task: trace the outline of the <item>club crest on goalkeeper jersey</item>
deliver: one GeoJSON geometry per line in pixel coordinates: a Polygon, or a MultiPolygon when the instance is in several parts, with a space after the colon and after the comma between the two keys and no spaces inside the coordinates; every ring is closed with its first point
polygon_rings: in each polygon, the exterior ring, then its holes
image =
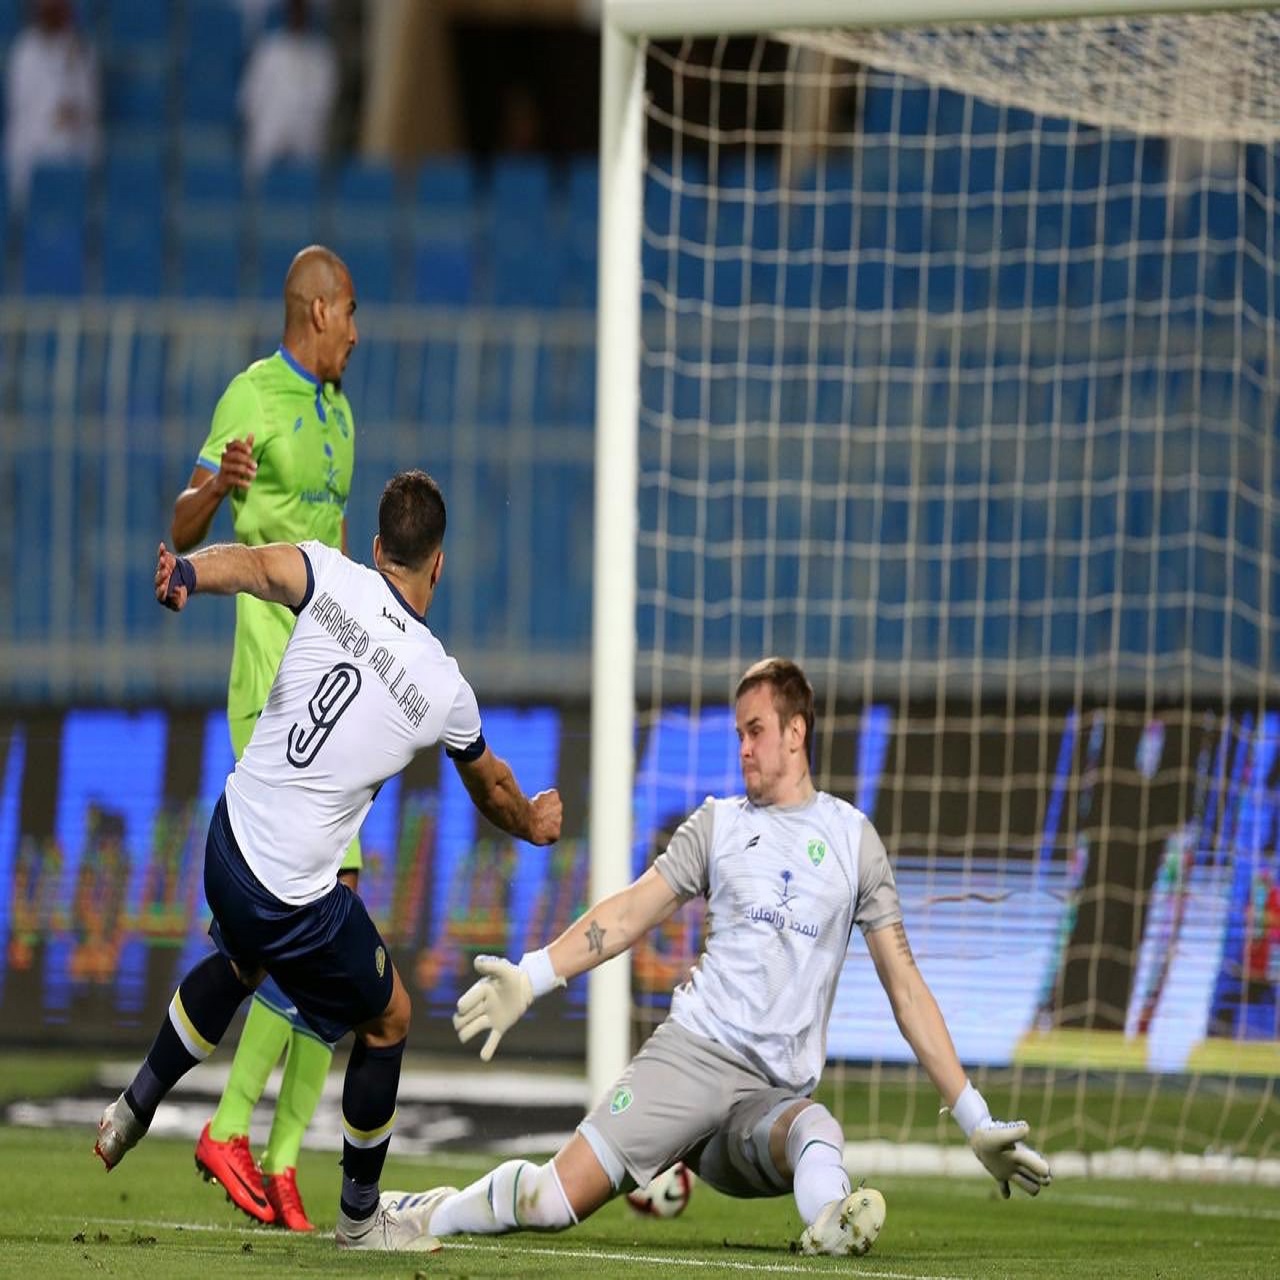
{"type": "Polygon", "coordinates": [[[705,895],[709,905],[703,953],[689,980],[674,991],[670,1017],[685,1028],[732,1049],[777,1084],[806,1095],[816,1085],[825,1062],[827,1024],[854,924],[867,933],[902,920],[895,880],[883,844],[868,817],[846,802],[819,790],[803,805],[758,807],[744,797],[710,798],[678,829],[654,866],[682,900],[705,895]]]}
{"type": "Polygon", "coordinates": [[[309,565],[309,586],[266,703],[245,752],[226,781],[228,817],[244,858],[258,880],[282,901],[301,905],[331,890],[345,850],[359,828],[379,787],[422,749],[441,741],[451,755],[473,759],[484,747],[477,701],[454,659],[382,574],[352,561],[318,541],[298,544],[309,565]]]}

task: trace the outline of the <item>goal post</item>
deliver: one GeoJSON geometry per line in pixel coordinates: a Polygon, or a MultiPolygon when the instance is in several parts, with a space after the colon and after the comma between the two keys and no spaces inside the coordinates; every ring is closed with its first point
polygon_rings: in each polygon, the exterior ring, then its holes
{"type": "MultiPolygon", "coordinates": [[[[871,814],[893,854],[913,944],[975,1080],[1027,1114],[1057,1151],[1161,1148],[1194,1172],[1207,1150],[1274,1164],[1280,1120],[1280,639],[1271,619],[1280,589],[1280,457],[1280,14],[1256,4],[1137,3],[759,0],[605,0],[590,831],[593,899],[630,881],[676,820],[712,791],[739,789],[727,703],[742,667],[771,651],[801,660],[819,696],[815,780],[871,814]]],[[[901,1042],[860,941],[853,940],[828,1042],[835,1086],[869,1087],[847,1134],[897,1143],[929,1133],[937,1100],[901,1042]]],[[[698,945],[697,911],[592,976],[588,1068],[593,1102],[611,1083],[698,945]]]]}

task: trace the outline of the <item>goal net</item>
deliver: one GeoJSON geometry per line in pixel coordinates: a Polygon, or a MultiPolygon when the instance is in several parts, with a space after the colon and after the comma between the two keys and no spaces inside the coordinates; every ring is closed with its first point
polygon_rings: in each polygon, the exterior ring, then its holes
{"type": "MultiPolygon", "coordinates": [[[[893,856],[910,939],[972,1076],[999,1113],[1025,1116],[1048,1151],[1193,1170],[1280,1168],[1280,660],[1276,434],[1280,424],[1280,14],[1266,10],[1059,21],[653,38],[646,41],[636,571],[634,874],[706,794],[741,790],[729,699],[744,667],[771,653],[803,664],[818,695],[816,781],[871,815],[893,856]]],[[[830,1025],[828,1088],[851,1140],[882,1141],[897,1160],[910,1142],[955,1142],[930,1081],[911,1061],[856,930],[830,1025]]],[[[632,1030],[644,1034],[698,950],[702,921],[687,909],[635,953],[632,1030]]]]}

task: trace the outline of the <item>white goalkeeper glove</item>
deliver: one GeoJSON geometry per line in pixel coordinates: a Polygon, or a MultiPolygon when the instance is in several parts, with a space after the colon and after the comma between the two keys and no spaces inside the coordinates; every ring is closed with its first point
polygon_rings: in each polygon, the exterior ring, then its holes
{"type": "Polygon", "coordinates": [[[1009,1199],[1011,1182],[1032,1197],[1051,1184],[1050,1168],[1044,1157],[1022,1141],[1029,1135],[1030,1127],[1026,1121],[994,1121],[984,1099],[969,1081],[950,1111],[964,1132],[974,1153],[999,1185],[1004,1198],[1009,1199]]]}
{"type": "Polygon", "coordinates": [[[565,986],[565,979],[556,975],[547,951],[543,949],[525,954],[517,966],[502,957],[482,955],[476,957],[473,968],[482,976],[458,1000],[452,1022],[460,1040],[464,1044],[483,1031],[490,1032],[479,1054],[483,1062],[491,1059],[502,1037],[525,1013],[536,998],[555,988],[565,986]]]}

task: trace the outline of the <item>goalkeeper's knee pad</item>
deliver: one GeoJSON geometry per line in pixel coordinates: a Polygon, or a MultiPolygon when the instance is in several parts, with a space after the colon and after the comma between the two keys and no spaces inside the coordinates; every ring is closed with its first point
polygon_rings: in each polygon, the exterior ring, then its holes
{"type": "Polygon", "coordinates": [[[575,1224],[578,1220],[567,1199],[553,1163],[536,1166],[526,1160],[512,1160],[497,1168],[490,1178],[490,1201],[495,1216],[502,1227],[540,1230],[559,1230],[575,1224]]]}

